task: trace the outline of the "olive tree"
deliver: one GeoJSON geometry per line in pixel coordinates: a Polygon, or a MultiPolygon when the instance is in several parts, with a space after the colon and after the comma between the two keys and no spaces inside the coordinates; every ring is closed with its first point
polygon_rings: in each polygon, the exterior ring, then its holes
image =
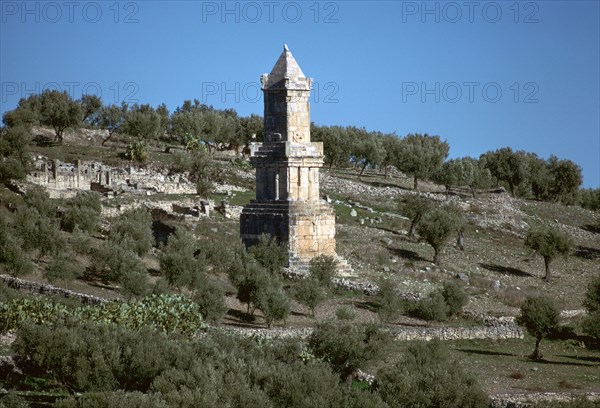
{"type": "Polygon", "coordinates": [[[397,158],[396,167],[406,174],[413,176],[413,186],[415,191],[418,190],[418,180],[429,178],[439,169],[449,153],[449,145],[446,141],[442,141],[439,136],[431,136],[427,134],[409,134],[405,138],[401,139],[400,152],[397,158]]]}
{"type": "Polygon", "coordinates": [[[584,301],[584,306],[586,307],[588,314],[587,318],[583,321],[583,328],[585,333],[597,339],[600,339],[600,274],[594,278],[592,280],[588,285],[584,301]]]}
{"type": "Polygon", "coordinates": [[[6,183],[12,180],[24,179],[26,175],[28,166],[30,161],[30,157],[27,153],[27,148],[30,138],[30,129],[24,126],[20,125],[13,127],[0,129],[0,183],[6,183]]]}
{"type": "Polygon", "coordinates": [[[402,198],[398,205],[398,211],[403,215],[407,217],[412,221],[409,229],[408,237],[414,240],[418,225],[425,215],[435,207],[433,201],[421,195],[416,194],[415,195],[411,195],[402,198]]]}
{"type": "Polygon", "coordinates": [[[101,107],[95,118],[95,124],[102,129],[106,130],[108,132],[108,136],[102,140],[102,145],[104,145],[111,139],[114,134],[119,132],[124,123],[128,108],[127,104],[123,103],[120,107],[114,104],[101,107]]]}
{"type": "Polygon", "coordinates": [[[62,227],[68,231],[73,232],[77,228],[84,232],[93,233],[99,228],[100,222],[100,215],[102,207],[99,194],[92,192],[78,192],[76,196],[68,201],[61,221],[62,227]]]}
{"type": "Polygon", "coordinates": [[[529,174],[528,159],[525,152],[521,151],[514,152],[510,147],[505,147],[492,152],[485,152],[480,158],[485,164],[485,166],[498,181],[505,182],[508,186],[510,192],[514,197],[518,188],[528,180],[529,174]]]}
{"type": "Polygon", "coordinates": [[[316,307],[326,298],[327,292],[320,284],[318,280],[311,277],[307,277],[299,282],[295,288],[293,293],[296,300],[310,309],[312,318],[314,316],[316,307]]]}
{"type": "Polygon", "coordinates": [[[550,266],[553,260],[559,256],[566,256],[572,251],[574,244],[573,240],[570,235],[552,227],[539,227],[530,229],[525,240],[525,246],[531,249],[539,254],[543,257],[545,265],[545,281],[551,281],[551,273],[550,266]]]}
{"type": "Polygon", "coordinates": [[[432,246],[434,253],[433,263],[439,266],[441,265],[441,255],[444,247],[447,243],[450,237],[454,235],[461,226],[463,222],[463,218],[459,208],[452,206],[445,206],[436,208],[425,215],[422,220],[417,229],[418,233],[422,239],[432,246]]]}
{"type": "Polygon", "coordinates": [[[63,134],[66,129],[80,125],[83,117],[83,113],[81,105],[72,99],[66,91],[62,92],[55,90],[46,90],[40,96],[40,121],[42,125],[49,126],[53,128],[55,132],[55,140],[62,144],[63,140],[63,134]]]}
{"type": "Polygon", "coordinates": [[[180,290],[184,287],[194,288],[201,280],[205,272],[206,266],[203,259],[197,255],[198,248],[198,243],[195,237],[189,232],[183,229],[178,229],[175,233],[169,236],[167,244],[164,248],[159,260],[161,271],[166,278],[171,287],[175,287],[180,290]]]}
{"type": "Polygon", "coordinates": [[[84,275],[85,268],[74,259],[65,254],[54,256],[46,271],[46,276],[49,282],[53,283],[56,281],[63,281],[65,289],[68,289],[68,283],[84,275]]]}
{"type": "Polygon", "coordinates": [[[540,344],[542,339],[550,333],[553,329],[557,327],[559,320],[559,311],[552,300],[544,296],[535,296],[527,298],[521,307],[520,313],[517,317],[516,322],[527,330],[529,334],[535,338],[535,346],[534,351],[531,356],[532,359],[537,360],[541,359],[542,355],[540,351],[540,344]]]}
{"type": "Polygon", "coordinates": [[[121,214],[112,221],[110,229],[109,239],[110,239],[134,252],[140,257],[148,253],[154,241],[152,230],[152,218],[149,212],[145,208],[141,207],[140,208],[128,210],[121,214]]]}

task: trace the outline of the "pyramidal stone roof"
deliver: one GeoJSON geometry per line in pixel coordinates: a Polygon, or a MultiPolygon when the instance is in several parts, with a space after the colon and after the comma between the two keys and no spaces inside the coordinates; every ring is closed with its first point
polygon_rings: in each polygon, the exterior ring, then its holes
{"type": "Polygon", "coordinates": [[[284,46],[284,50],[275,64],[270,74],[263,75],[263,89],[310,89],[310,81],[304,74],[286,44],[284,46]]]}

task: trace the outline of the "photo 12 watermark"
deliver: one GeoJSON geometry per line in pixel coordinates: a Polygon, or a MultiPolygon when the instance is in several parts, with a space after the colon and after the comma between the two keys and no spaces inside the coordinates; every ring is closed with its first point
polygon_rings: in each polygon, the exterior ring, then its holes
{"type": "Polygon", "coordinates": [[[485,1],[466,1],[462,2],[448,1],[403,1],[401,5],[401,19],[402,23],[416,22],[425,23],[498,23],[505,20],[514,23],[532,24],[539,22],[540,7],[538,2],[510,1],[503,2],[485,1]]]}
{"type": "Polygon", "coordinates": [[[1,23],[18,22],[26,24],[35,23],[75,23],[82,22],[91,23],[108,22],[128,24],[135,24],[140,22],[139,15],[140,7],[139,2],[127,1],[34,1],[0,1],[0,19],[1,23]]]}
{"type": "Polygon", "coordinates": [[[253,1],[201,1],[201,23],[217,22],[224,23],[291,23],[310,22],[315,23],[334,24],[339,22],[340,3],[332,1],[265,1],[261,2],[253,1]]]}
{"type": "Polygon", "coordinates": [[[401,82],[402,103],[468,103],[472,104],[481,102],[493,104],[498,103],[503,100],[515,103],[532,104],[539,103],[540,86],[534,81],[503,83],[494,81],[484,82],[472,81],[458,82],[450,81],[448,82],[401,82]]]}
{"type": "Polygon", "coordinates": [[[45,91],[52,91],[67,92],[74,99],[79,99],[84,95],[93,95],[102,99],[105,104],[119,104],[122,102],[129,104],[139,103],[137,96],[140,89],[138,83],[132,81],[116,82],[105,84],[93,81],[87,82],[70,81],[60,82],[51,81],[47,82],[14,82],[9,81],[0,83],[0,97],[3,104],[14,98],[19,99],[41,94],[45,91]]]}
{"type": "MultiPolygon", "coordinates": [[[[251,103],[258,103],[262,101],[263,94],[261,86],[259,82],[237,82],[231,83],[211,81],[201,83],[201,102],[205,104],[216,103],[238,103],[242,102],[251,103]]],[[[311,103],[323,103],[332,104],[339,103],[338,95],[340,90],[339,85],[335,82],[327,82],[321,83],[313,81],[309,101],[311,103]]]]}

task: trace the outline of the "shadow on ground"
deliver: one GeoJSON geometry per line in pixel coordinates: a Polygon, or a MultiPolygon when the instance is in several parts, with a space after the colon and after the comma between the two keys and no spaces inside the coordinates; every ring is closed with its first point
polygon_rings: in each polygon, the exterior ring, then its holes
{"type": "Polygon", "coordinates": [[[486,350],[468,349],[461,348],[456,350],[470,354],[488,355],[491,356],[508,356],[517,357],[517,355],[512,353],[498,352],[486,350]]]}
{"type": "Polygon", "coordinates": [[[589,232],[597,234],[600,234],[600,226],[598,225],[586,224],[588,225],[581,226],[581,228],[589,232]]]}
{"type": "Polygon", "coordinates": [[[576,256],[586,259],[600,259],[600,249],[582,246],[577,246],[575,253],[576,256]]]}
{"type": "Polygon", "coordinates": [[[533,275],[520,269],[512,267],[493,264],[483,263],[479,263],[479,266],[489,271],[501,273],[506,275],[510,275],[522,277],[529,277],[533,276],[533,275]]]}
{"type": "Polygon", "coordinates": [[[421,256],[417,253],[417,252],[405,249],[400,248],[388,247],[388,250],[393,253],[405,259],[407,259],[413,261],[429,261],[421,256]]]}

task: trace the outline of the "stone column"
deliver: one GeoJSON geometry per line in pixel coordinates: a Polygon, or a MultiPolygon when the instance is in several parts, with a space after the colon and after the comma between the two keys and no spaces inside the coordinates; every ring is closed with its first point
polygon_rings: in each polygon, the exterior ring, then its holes
{"type": "Polygon", "coordinates": [[[77,188],[81,188],[80,179],[81,175],[80,171],[81,167],[81,162],[80,160],[76,160],[75,167],[76,165],[76,186],[77,188]]]}
{"type": "Polygon", "coordinates": [[[55,185],[57,185],[58,181],[58,169],[60,161],[57,159],[55,159],[53,163],[53,173],[52,173],[54,180],[55,185]]]}

